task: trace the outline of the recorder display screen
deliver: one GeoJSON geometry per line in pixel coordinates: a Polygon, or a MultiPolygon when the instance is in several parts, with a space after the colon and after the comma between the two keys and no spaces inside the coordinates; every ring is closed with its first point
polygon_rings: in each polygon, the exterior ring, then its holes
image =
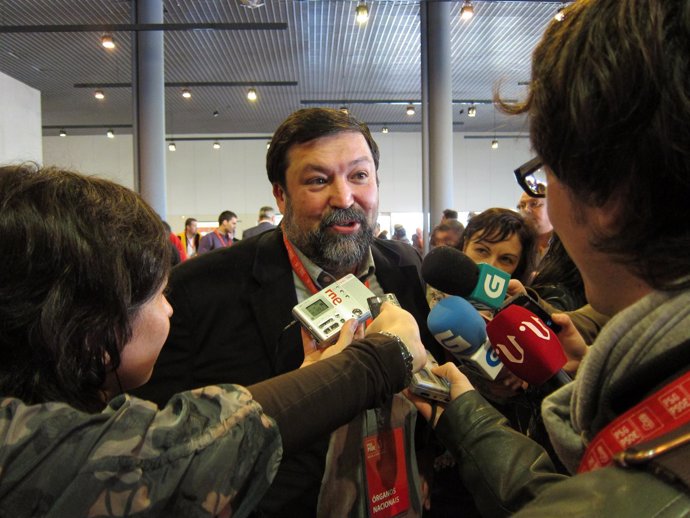
{"type": "Polygon", "coordinates": [[[329,306],[322,300],[320,299],[305,308],[313,318],[317,317],[321,314],[328,309],[329,306]]]}

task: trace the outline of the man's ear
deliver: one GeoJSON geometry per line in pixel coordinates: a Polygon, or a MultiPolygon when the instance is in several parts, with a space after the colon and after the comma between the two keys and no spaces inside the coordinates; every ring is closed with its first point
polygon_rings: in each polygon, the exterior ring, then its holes
{"type": "Polygon", "coordinates": [[[597,229],[600,229],[605,235],[618,233],[620,230],[620,216],[623,211],[624,201],[622,196],[614,194],[604,205],[597,207],[593,207],[591,212],[597,229]]]}
{"type": "Polygon", "coordinates": [[[284,214],[285,212],[286,198],[287,196],[285,191],[281,185],[277,182],[273,184],[273,194],[279,209],[280,213],[284,214]]]}

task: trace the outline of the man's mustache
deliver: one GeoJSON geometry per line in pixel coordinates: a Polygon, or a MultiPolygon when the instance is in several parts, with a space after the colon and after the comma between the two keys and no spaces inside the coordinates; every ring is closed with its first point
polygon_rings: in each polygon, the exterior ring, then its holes
{"type": "Polygon", "coordinates": [[[354,222],[365,226],[367,223],[366,215],[361,211],[353,207],[345,209],[334,209],[324,216],[320,225],[322,229],[326,228],[333,225],[342,225],[354,222]]]}

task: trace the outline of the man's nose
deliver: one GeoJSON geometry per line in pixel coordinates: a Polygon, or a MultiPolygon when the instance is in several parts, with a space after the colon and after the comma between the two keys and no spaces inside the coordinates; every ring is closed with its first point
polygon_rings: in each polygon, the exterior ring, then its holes
{"type": "Polygon", "coordinates": [[[353,200],[352,189],[345,179],[337,179],[331,184],[330,195],[330,204],[335,207],[348,208],[353,204],[353,200]]]}

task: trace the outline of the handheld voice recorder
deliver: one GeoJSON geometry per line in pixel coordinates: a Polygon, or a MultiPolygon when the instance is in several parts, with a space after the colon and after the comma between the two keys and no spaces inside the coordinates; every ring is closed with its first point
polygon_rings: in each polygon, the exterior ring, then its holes
{"type": "Polygon", "coordinates": [[[431,371],[431,368],[439,365],[427,349],[427,364],[420,370],[413,374],[412,381],[409,387],[410,392],[428,399],[443,402],[450,402],[450,384],[445,378],[438,376],[431,371]]]}
{"type": "Polygon", "coordinates": [[[310,333],[319,344],[323,346],[331,344],[336,340],[342,327],[348,319],[355,318],[361,324],[372,316],[366,299],[376,296],[355,276],[348,274],[295,306],[292,311],[293,315],[310,333]]]}

